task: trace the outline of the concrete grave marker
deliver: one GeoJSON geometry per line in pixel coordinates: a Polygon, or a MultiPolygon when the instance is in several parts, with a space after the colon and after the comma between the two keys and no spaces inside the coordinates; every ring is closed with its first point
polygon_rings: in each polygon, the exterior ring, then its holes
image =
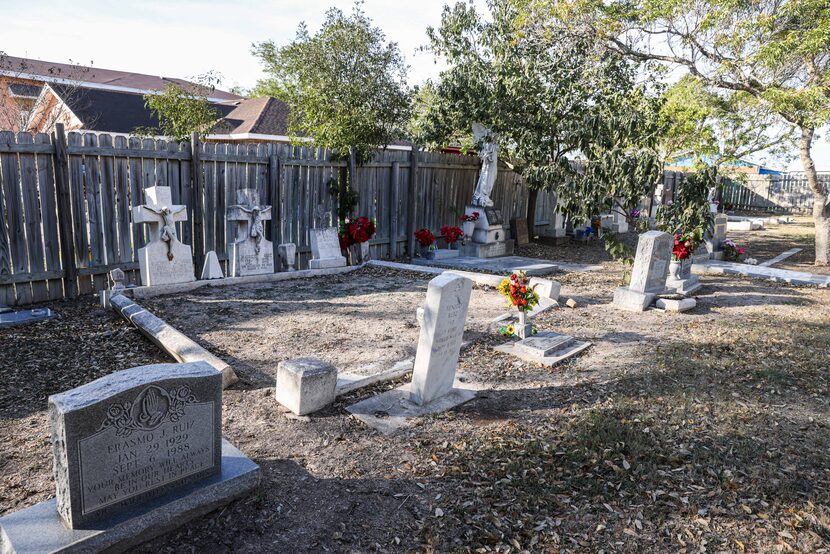
{"type": "Polygon", "coordinates": [[[510,223],[512,236],[517,246],[524,246],[529,244],[529,232],[526,218],[513,218],[510,223]]]}
{"type": "Polygon", "coordinates": [[[314,269],[320,269],[336,267],[341,267],[346,265],[346,259],[341,252],[338,231],[336,227],[330,227],[319,229],[310,229],[310,241],[313,259],[309,261],[309,268],[314,269]]]}
{"type": "Polygon", "coordinates": [[[421,328],[411,383],[364,400],[347,408],[357,418],[384,433],[389,433],[406,424],[411,418],[447,410],[475,397],[475,391],[467,388],[459,388],[456,384],[456,372],[473,281],[465,277],[450,273],[443,273],[430,281],[422,316],[417,315],[421,328]]]}
{"type": "Polygon", "coordinates": [[[296,244],[292,243],[283,243],[278,246],[278,251],[282,264],[285,268],[285,271],[291,272],[296,271],[295,267],[296,259],[296,244]]]}
{"type": "Polygon", "coordinates": [[[75,389],[49,397],[56,498],[1,518],[1,552],[107,551],[120,551],[153,537],[243,495],[259,484],[259,468],[221,438],[222,376],[205,361],[185,364],[160,364],[119,371],[75,389]]]}
{"type": "Polygon", "coordinates": [[[497,351],[513,355],[523,360],[551,367],[566,359],[576,355],[590,346],[590,342],[577,340],[572,336],[551,332],[540,332],[536,335],[517,341],[508,341],[492,348],[497,351]]]}
{"type": "Polygon", "coordinates": [[[237,190],[237,204],[228,208],[228,221],[237,221],[237,230],[235,242],[231,244],[230,254],[231,268],[230,272],[232,276],[242,276],[274,273],[273,243],[265,238],[265,227],[264,222],[271,220],[271,206],[263,206],[259,204],[259,193],[254,189],[245,189],[237,190]]]}
{"type": "Polygon", "coordinates": [[[413,372],[411,394],[410,398],[415,404],[423,405],[450,392],[453,386],[472,287],[472,281],[464,277],[450,274],[442,274],[430,281],[424,308],[424,314],[413,372]]]}
{"type": "Polygon", "coordinates": [[[623,309],[634,311],[644,311],[651,303],[657,294],[664,292],[671,258],[671,253],[674,239],[671,235],[657,231],[650,231],[640,235],[629,287],[619,287],[615,292],[613,304],[623,309]]]}
{"type": "Polygon", "coordinates": [[[201,276],[202,280],[220,279],[224,278],[224,275],[216,253],[215,251],[209,251],[206,256],[201,276]]]}
{"type": "Polygon", "coordinates": [[[150,239],[148,244],[139,250],[138,254],[142,286],[147,286],[191,282],[195,280],[195,276],[190,246],[180,243],[174,223],[187,220],[186,205],[173,205],[170,187],[155,186],[145,189],[147,204],[133,207],[133,222],[148,224],[150,239]]]}

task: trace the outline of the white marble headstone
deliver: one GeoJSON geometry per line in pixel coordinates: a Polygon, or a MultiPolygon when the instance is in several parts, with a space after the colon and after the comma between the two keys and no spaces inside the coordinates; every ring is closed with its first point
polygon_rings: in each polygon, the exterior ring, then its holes
{"type": "Polygon", "coordinates": [[[333,227],[314,229],[310,229],[310,241],[313,259],[308,262],[311,269],[320,269],[334,267],[341,267],[346,265],[346,258],[342,256],[337,228],[333,227]]]}
{"type": "Polygon", "coordinates": [[[416,404],[423,405],[449,393],[453,387],[472,287],[472,280],[462,276],[444,273],[429,281],[421,328],[411,384],[410,400],[416,404]]]}
{"type": "Polygon", "coordinates": [[[232,276],[241,276],[274,273],[274,261],[273,244],[265,238],[265,224],[272,219],[271,206],[264,206],[259,204],[259,193],[254,189],[242,189],[237,191],[237,204],[228,208],[228,220],[237,222],[236,241],[231,245],[230,254],[230,272],[232,276]]]}

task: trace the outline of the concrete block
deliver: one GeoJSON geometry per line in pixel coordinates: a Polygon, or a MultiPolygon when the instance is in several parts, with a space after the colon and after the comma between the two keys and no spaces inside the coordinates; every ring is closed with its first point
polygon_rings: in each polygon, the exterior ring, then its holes
{"type": "Polygon", "coordinates": [[[275,399],[281,404],[297,415],[305,415],[321,409],[331,403],[335,398],[335,391],[337,383],[337,369],[331,365],[315,358],[298,358],[279,362],[277,371],[275,399]]]}

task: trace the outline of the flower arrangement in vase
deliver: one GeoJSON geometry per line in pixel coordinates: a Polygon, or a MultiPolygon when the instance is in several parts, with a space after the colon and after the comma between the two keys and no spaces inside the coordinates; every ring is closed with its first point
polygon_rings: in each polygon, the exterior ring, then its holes
{"type": "Polygon", "coordinates": [[[730,239],[726,239],[721,245],[724,255],[724,259],[728,261],[732,261],[739,262],[746,253],[746,249],[738,245],[730,239]]]}
{"type": "Polygon", "coordinates": [[[474,211],[469,214],[463,214],[460,218],[461,223],[462,221],[463,235],[466,238],[471,238],[475,229],[476,222],[480,219],[480,212],[474,211]]]}
{"type": "Polygon", "coordinates": [[[364,216],[361,216],[353,220],[347,218],[341,223],[339,231],[339,237],[341,250],[346,250],[353,264],[363,263],[369,260],[369,242],[376,232],[376,224],[374,220],[364,216]]]}
{"type": "Polygon", "coordinates": [[[508,306],[516,307],[519,312],[519,324],[515,334],[523,339],[533,334],[532,325],[528,324],[526,320],[526,314],[534,308],[539,302],[539,295],[535,292],[534,287],[529,284],[529,279],[525,271],[518,271],[502,281],[498,287],[498,291],[507,299],[508,306]]]}
{"type": "Polygon", "coordinates": [[[682,278],[682,272],[684,261],[690,258],[697,245],[693,233],[676,233],[674,236],[674,244],[672,250],[672,259],[669,268],[669,272],[672,279],[677,280],[682,278]]]}
{"type": "Polygon", "coordinates": [[[420,246],[422,256],[426,257],[430,257],[430,253],[436,250],[435,242],[437,237],[427,228],[422,228],[413,233],[420,246]]]}
{"type": "Polygon", "coordinates": [[[456,226],[445,225],[441,228],[440,232],[442,237],[447,245],[452,249],[458,249],[458,240],[466,235],[462,230],[462,229],[456,226]]]}

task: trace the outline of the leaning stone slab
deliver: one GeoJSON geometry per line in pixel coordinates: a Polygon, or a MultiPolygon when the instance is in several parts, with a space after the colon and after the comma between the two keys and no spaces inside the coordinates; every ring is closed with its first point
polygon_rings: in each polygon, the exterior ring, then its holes
{"type": "Polygon", "coordinates": [[[613,305],[622,309],[639,312],[644,311],[653,301],[656,295],[664,291],[668,273],[673,241],[673,237],[669,234],[657,231],[650,231],[640,235],[629,286],[616,289],[614,294],[613,305]]]}
{"type": "Polygon", "coordinates": [[[222,374],[222,384],[225,389],[239,380],[234,371],[227,363],[212,354],[190,339],[179,331],[123,295],[118,295],[110,299],[111,307],[133,324],[147,337],[160,348],[182,363],[201,361],[206,362],[222,374]]]}

